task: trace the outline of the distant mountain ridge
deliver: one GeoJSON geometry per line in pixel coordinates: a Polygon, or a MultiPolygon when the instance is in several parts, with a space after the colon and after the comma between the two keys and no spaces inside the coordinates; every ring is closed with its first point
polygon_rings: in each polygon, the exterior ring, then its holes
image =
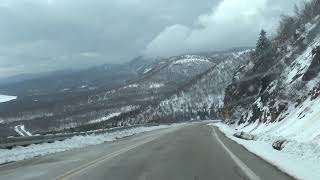
{"type": "MultiPolygon", "coordinates": [[[[239,58],[236,52],[224,52],[208,56],[194,55],[185,55],[152,60],[145,59],[145,57],[138,57],[128,63],[122,65],[110,66],[107,65],[93,68],[70,75],[55,76],[47,78],[26,81],[28,85],[32,81],[36,86],[41,81],[53,82],[55,78],[62,79],[61,86],[57,86],[58,82],[52,83],[51,88],[45,87],[41,89],[42,93],[36,92],[22,94],[17,100],[5,103],[0,105],[0,120],[7,126],[12,128],[17,125],[25,125],[26,129],[33,133],[47,131],[53,131],[79,127],[83,129],[91,129],[115,126],[118,124],[133,124],[145,122],[152,122],[153,120],[146,116],[148,109],[152,108],[166,99],[184,90],[193,84],[198,82],[200,77],[205,76],[212,68],[221,66],[225,62],[229,63],[239,58]],[[58,91],[62,89],[67,89],[64,91],[58,91]],[[70,88],[71,85],[77,88],[70,88]]],[[[213,76],[219,76],[219,67],[213,76]]],[[[25,89],[32,89],[29,85],[25,89]]],[[[19,86],[24,85],[20,83],[19,86]]]]}
{"type": "Polygon", "coordinates": [[[65,70],[46,73],[30,74],[25,74],[12,77],[8,78],[4,80],[0,81],[0,94],[7,94],[19,96],[30,96],[39,95],[54,94],[66,92],[70,91],[75,92],[82,92],[88,90],[92,90],[102,88],[111,88],[115,86],[124,84],[127,81],[133,79],[138,76],[139,70],[139,66],[143,66],[148,64],[153,61],[141,58],[136,59],[128,63],[120,64],[105,64],[103,65],[81,70],[65,70]]]}

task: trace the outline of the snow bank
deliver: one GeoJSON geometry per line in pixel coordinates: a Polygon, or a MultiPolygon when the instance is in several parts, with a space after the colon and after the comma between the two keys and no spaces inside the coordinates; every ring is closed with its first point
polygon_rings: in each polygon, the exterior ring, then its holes
{"type": "Polygon", "coordinates": [[[17,99],[17,98],[18,97],[14,96],[0,95],[0,103],[6,102],[17,99]]]}
{"type": "Polygon", "coordinates": [[[38,156],[42,156],[59,152],[61,152],[77,148],[82,148],[87,146],[101,144],[107,142],[113,141],[117,139],[129,136],[140,133],[161,129],[172,127],[179,126],[178,124],[176,125],[164,125],[148,127],[140,127],[131,129],[96,135],[76,136],[70,139],[62,141],[57,141],[53,143],[49,143],[41,144],[36,145],[36,144],[25,147],[16,147],[10,150],[4,149],[0,149],[0,164],[16,161],[28,159],[38,156]]]}
{"type": "MultiPolygon", "coordinates": [[[[218,127],[225,135],[239,144],[243,145],[246,149],[278,167],[281,170],[287,173],[296,178],[301,179],[309,180],[320,179],[320,147],[318,144],[311,142],[306,142],[290,141],[285,147],[282,151],[278,151],[272,148],[272,142],[277,138],[266,135],[264,136],[260,135],[256,141],[248,141],[236,138],[232,135],[236,132],[235,128],[230,127],[225,124],[221,123],[214,123],[209,125],[218,127]]],[[[273,125],[265,129],[266,130],[273,127],[277,127],[277,125],[273,125]]],[[[257,132],[262,132],[262,128],[261,126],[257,132]]],[[[249,129],[255,126],[251,124],[251,127],[245,127],[249,129]]],[[[240,130],[246,130],[245,128],[240,130]]]]}

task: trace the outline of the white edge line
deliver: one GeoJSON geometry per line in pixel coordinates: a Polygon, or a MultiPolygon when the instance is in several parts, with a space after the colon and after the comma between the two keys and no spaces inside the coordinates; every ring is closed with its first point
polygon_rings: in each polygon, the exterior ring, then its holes
{"type": "Polygon", "coordinates": [[[224,144],[218,136],[215,130],[215,128],[212,128],[213,130],[214,135],[219,143],[224,148],[231,158],[236,164],[246,175],[250,180],[261,180],[261,178],[257,175],[242,161],[224,144]]]}

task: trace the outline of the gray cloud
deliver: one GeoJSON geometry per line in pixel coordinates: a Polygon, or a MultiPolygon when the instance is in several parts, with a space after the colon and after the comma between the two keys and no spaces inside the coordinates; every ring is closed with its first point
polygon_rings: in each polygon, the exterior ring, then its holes
{"type": "Polygon", "coordinates": [[[204,0],[200,3],[196,3],[192,0],[177,0],[173,2],[170,0],[115,0],[117,1],[87,0],[2,0],[0,3],[0,20],[1,24],[0,33],[0,77],[21,73],[30,72],[48,71],[66,68],[78,68],[91,66],[103,63],[117,63],[127,61],[135,56],[140,55],[143,50],[150,41],[167,26],[177,23],[189,25],[196,19],[198,15],[204,12],[208,12],[216,0],[204,0]]]}
{"type": "Polygon", "coordinates": [[[253,0],[223,0],[216,6],[212,8],[211,12],[199,15],[198,19],[194,22],[193,26],[189,26],[181,24],[172,25],[167,27],[154,39],[150,43],[145,50],[145,54],[151,56],[160,56],[164,55],[168,56],[182,53],[203,51],[210,50],[220,50],[232,47],[241,46],[254,46],[258,34],[261,29],[262,28],[266,29],[270,34],[274,34],[281,14],[287,14],[291,12],[295,3],[301,2],[301,0],[253,0]]]}
{"type": "Polygon", "coordinates": [[[275,20],[280,13],[292,7],[293,0],[284,0],[280,2],[273,0],[243,0],[203,0],[199,1],[189,0],[119,0],[113,1],[103,0],[3,0],[0,3],[0,77],[8,76],[21,73],[48,71],[67,68],[81,68],[104,63],[117,63],[127,61],[137,55],[144,54],[153,56],[174,55],[184,52],[193,51],[211,50],[233,46],[253,44],[258,29],[263,25],[273,28],[275,20]]]}

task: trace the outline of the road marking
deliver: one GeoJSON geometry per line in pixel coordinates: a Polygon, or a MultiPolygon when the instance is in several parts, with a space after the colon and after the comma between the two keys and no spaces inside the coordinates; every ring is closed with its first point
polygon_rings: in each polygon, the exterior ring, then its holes
{"type": "Polygon", "coordinates": [[[172,128],[166,128],[165,131],[162,131],[154,134],[148,135],[146,135],[143,141],[141,141],[138,143],[128,147],[123,148],[117,151],[106,155],[101,157],[94,160],[67,172],[62,175],[56,177],[51,180],[63,180],[74,177],[75,176],[101,163],[105,161],[113,158],[131,150],[147,143],[155,140],[159,138],[168,133],[172,132],[185,126],[186,125],[181,125],[183,126],[179,126],[172,128]]]}
{"type": "Polygon", "coordinates": [[[131,150],[149,142],[150,142],[158,138],[159,137],[151,137],[141,142],[131,146],[123,148],[115,152],[108,154],[105,156],[103,156],[79,167],[69,171],[60,176],[53,178],[53,180],[62,180],[67,179],[73,177],[78,174],[95,166],[105,161],[113,158],[131,150]]]}
{"type": "Polygon", "coordinates": [[[214,135],[217,139],[221,146],[224,148],[231,158],[237,165],[246,175],[250,180],[261,180],[261,178],[257,175],[243,162],[224,144],[218,136],[215,130],[215,128],[212,128],[213,130],[214,135]]]}

